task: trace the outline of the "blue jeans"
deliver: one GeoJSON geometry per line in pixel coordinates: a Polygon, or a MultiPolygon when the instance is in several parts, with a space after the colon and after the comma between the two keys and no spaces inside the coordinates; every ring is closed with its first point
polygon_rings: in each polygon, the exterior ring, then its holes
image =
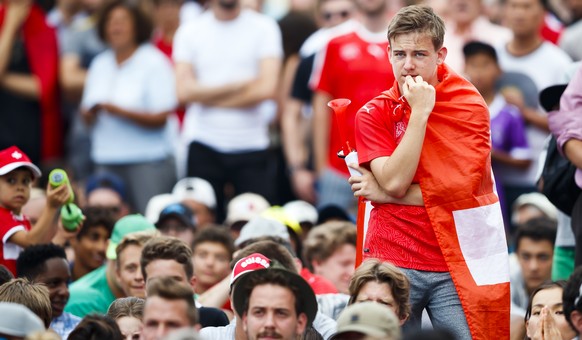
{"type": "Polygon", "coordinates": [[[409,320],[404,324],[403,328],[404,334],[420,330],[422,314],[422,310],[426,308],[428,314],[435,329],[446,329],[453,333],[458,340],[472,339],[470,332],[457,292],[450,275],[448,272],[430,272],[401,268],[410,280],[411,287],[410,292],[411,314],[409,320]]]}

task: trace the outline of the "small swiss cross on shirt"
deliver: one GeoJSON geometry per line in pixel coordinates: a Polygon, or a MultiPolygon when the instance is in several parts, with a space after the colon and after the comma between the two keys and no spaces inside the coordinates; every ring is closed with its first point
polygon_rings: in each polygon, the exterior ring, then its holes
{"type": "Polygon", "coordinates": [[[402,121],[395,123],[395,135],[397,143],[398,143],[401,141],[403,133],[405,132],[406,128],[406,124],[402,121]]]}

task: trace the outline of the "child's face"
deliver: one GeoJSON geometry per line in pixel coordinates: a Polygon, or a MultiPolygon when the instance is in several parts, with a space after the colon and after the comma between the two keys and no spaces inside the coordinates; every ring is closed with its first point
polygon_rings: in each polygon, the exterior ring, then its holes
{"type": "Polygon", "coordinates": [[[0,176],[0,205],[5,208],[10,210],[15,213],[20,214],[22,207],[29,201],[31,186],[33,181],[33,177],[31,171],[23,168],[19,168],[12,171],[5,175],[0,176]]]}
{"type": "Polygon", "coordinates": [[[104,264],[106,257],[106,252],[110,235],[107,229],[101,226],[93,226],[88,230],[86,234],[82,235],[79,239],[75,238],[71,240],[71,245],[75,253],[75,261],[79,263],[84,267],[93,270],[104,264]]]}
{"type": "Polygon", "coordinates": [[[229,252],[221,243],[215,242],[202,242],[194,249],[192,258],[194,266],[194,275],[196,278],[198,284],[207,289],[219,282],[230,273],[230,269],[229,265],[231,258],[229,252]]]}
{"type": "Polygon", "coordinates": [[[494,90],[496,81],[500,75],[500,70],[494,59],[485,54],[476,54],[466,59],[465,64],[465,74],[481,94],[491,92],[494,90]]]}

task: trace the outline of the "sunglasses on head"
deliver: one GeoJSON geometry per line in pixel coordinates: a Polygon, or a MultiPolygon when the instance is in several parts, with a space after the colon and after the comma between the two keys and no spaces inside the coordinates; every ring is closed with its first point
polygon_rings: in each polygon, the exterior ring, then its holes
{"type": "Polygon", "coordinates": [[[329,20],[334,17],[338,16],[342,18],[343,19],[345,19],[349,17],[351,13],[349,10],[342,10],[344,11],[332,12],[325,12],[323,13],[323,17],[325,20],[329,20]]]}

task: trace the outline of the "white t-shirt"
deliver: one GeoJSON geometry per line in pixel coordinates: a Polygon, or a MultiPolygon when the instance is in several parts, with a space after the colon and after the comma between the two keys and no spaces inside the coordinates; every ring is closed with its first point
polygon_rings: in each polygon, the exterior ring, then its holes
{"type": "MultiPolygon", "coordinates": [[[[159,50],[150,44],[142,44],[129,59],[118,65],[113,50],[107,50],[96,56],[89,68],[81,105],[85,109],[91,109],[95,104],[109,103],[125,109],[146,114],[153,114],[174,110],[177,106],[174,75],[171,63],[159,50]]],[[[172,145],[168,136],[168,127],[150,128],[143,127],[131,121],[111,114],[105,111],[97,113],[97,118],[92,130],[92,158],[96,163],[105,164],[123,164],[161,160],[172,154],[172,145]]]]}
{"type": "MultiPolygon", "coordinates": [[[[229,21],[219,21],[212,11],[203,12],[196,21],[180,26],[174,38],[173,61],[190,63],[199,83],[205,86],[219,86],[234,82],[254,79],[258,76],[260,63],[263,59],[275,57],[279,58],[283,55],[281,33],[275,21],[268,17],[250,10],[242,10],[238,17],[229,21]]],[[[223,108],[206,106],[196,103],[190,103],[187,107],[183,130],[183,138],[186,142],[195,141],[205,144],[221,152],[231,153],[266,149],[269,143],[268,134],[268,125],[271,117],[261,109],[267,106],[261,105],[245,108],[223,108]]]]}
{"type": "MultiPolygon", "coordinates": [[[[537,87],[537,93],[549,86],[563,83],[563,76],[572,61],[566,53],[556,46],[548,42],[544,42],[541,46],[533,52],[527,55],[516,57],[510,54],[507,50],[506,44],[497,47],[497,52],[500,65],[503,71],[521,73],[529,77],[537,87]]],[[[515,176],[512,180],[513,184],[522,185],[535,185],[537,177],[538,159],[544,147],[544,142],[549,133],[530,125],[526,125],[526,134],[532,151],[533,159],[532,165],[525,173],[515,176]]],[[[539,110],[543,111],[540,105],[539,110]]]]}

